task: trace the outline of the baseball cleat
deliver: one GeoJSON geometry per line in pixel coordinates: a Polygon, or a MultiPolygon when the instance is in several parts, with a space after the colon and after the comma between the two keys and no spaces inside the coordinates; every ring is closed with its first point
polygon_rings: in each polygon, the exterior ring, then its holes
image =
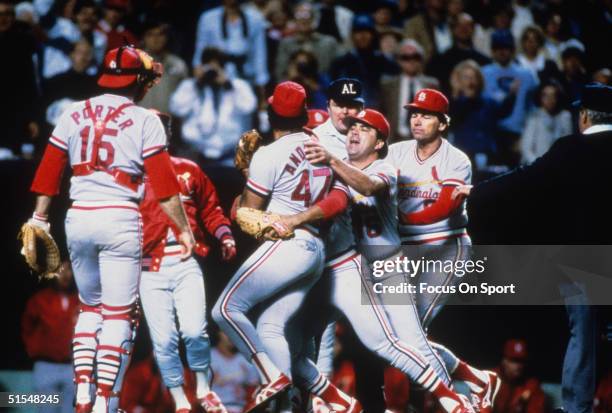
{"type": "Polygon", "coordinates": [[[202,407],[206,413],[227,413],[227,410],[218,396],[214,391],[210,391],[203,397],[197,400],[202,407]]]}
{"type": "Polygon", "coordinates": [[[480,413],[491,413],[493,408],[493,404],[501,386],[501,381],[499,377],[495,372],[489,371],[484,371],[487,373],[488,377],[487,385],[485,387],[481,392],[476,395],[478,399],[478,403],[477,408],[480,413]]]}
{"type": "Polygon", "coordinates": [[[243,413],[248,413],[258,408],[260,408],[266,405],[271,401],[279,397],[284,392],[288,390],[291,385],[290,379],[286,375],[282,374],[274,381],[260,388],[256,393],[252,399],[248,402],[243,411],[243,413]]]}
{"type": "Polygon", "coordinates": [[[75,413],[91,413],[92,409],[93,406],[91,402],[87,403],[76,403],[75,406],[75,413]]]}

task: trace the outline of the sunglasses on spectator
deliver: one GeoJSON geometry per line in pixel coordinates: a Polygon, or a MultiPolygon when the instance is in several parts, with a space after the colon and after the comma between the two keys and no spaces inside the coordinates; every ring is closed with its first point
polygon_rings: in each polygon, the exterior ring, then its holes
{"type": "Polygon", "coordinates": [[[421,56],[418,54],[403,54],[399,56],[399,60],[403,61],[420,60],[421,60],[421,56]]]}

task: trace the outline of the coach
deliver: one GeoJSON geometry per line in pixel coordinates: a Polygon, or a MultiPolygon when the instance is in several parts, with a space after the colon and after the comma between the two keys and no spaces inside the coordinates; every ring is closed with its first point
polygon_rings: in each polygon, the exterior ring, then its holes
{"type": "MultiPolygon", "coordinates": [[[[607,197],[605,189],[612,178],[612,163],[609,158],[612,151],[612,87],[594,83],[585,86],[581,100],[573,104],[579,108],[579,133],[559,139],[546,154],[531,164],[476,186],[471,192],[468,203],[471,231],[477,243],[506,243],[576,245],[609,244],[612,231],[612,217],[608,204],[602,200],[607,197]],[[518,234],[516,229],[517,223],[521,223],[518,234]]],[[[576,291],[577,284],[560,284],[560,291],[564,297],[569,320],[570,336],[563,366],[562,379],[562,397],[565,410],[572,413],[591,413],[595,386],[596,345],[597,335],[595,308],[589,305],[585,295],[569,297],[568,290],[576,291]]]]}

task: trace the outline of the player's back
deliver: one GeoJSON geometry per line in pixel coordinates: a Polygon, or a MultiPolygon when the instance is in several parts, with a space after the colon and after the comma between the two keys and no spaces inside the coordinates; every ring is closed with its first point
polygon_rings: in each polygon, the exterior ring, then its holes
{"type": "Polygon", "coordinates": [[[166,137],[162,124],[155,114],[133,104],[127,97],[105,94],[87,100],[74,103],[62,115],[50,139],[50,143],[68,152],[70,165],[74,172],[71,180],[70,197],[76,201],[99,201],[120,200],[137,201],[142,197],[143,189],[142,180],[144,159],[166,148],[166,137]]]}
{"type": "Polygon", "coordinates": [[[299,132],[283,136],[267,146],[261,148],[255,153],[249,169],[250,175],[247,185],[252,191],[264,197],[270,198],[267,210],[274,213],[290,215],[304,211],[321,199],[329,192],[333,176],[331,168],[324,166],[314,166],[306,159],[304,143],[311,139],[307,134],[299,132]]]}

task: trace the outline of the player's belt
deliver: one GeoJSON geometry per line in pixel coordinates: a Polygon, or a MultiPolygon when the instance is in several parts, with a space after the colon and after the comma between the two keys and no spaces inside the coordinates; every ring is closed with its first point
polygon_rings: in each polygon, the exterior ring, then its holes
{"type": "Polygon", "coordinates": [[[405,235],[401,234],[401,239],[402,245],[409,245],[422,244],[434,242],[449,239],[458,238],[463,236],[467,236],[467,232],[465,228],[460,228],[451,230],[435,232],[424,234],[405,235]]]}
{"type": "Polygon", "coordinates": [[[90,163],[84,163],[82,164],[77,164],[72,166],[73,176],[86,176],[98,171],[105,172],[113,176],[115,182],[122,186],[123,186],[137,193],[139,185],[143,183],[142,177],[130,174],[118,168],[108,169],[102,169],[93,167],[90,163]]]}
{"type": "Polygon", "coordinates": [[[139,212],[139,206],[136,202],[121,200],[95,201],[75,201],[71,205],[71,209],[84,210],[114,209],[126,209],[133,210],[139,212]]]}

